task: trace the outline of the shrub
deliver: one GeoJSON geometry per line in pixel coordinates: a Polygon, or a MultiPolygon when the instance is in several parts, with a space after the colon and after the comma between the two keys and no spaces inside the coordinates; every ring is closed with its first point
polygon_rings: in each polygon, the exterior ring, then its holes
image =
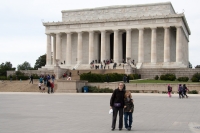
{"type": "Polygon", "coordinates": [[[190,79],[187,77],[179,77],[177,80],[181,82],[186,82],[190,79]]]}
{"type": "Polygon", "coordinates": [[[198,94],[198,91],[197,90],[193,90],[188,92],[190,94],[198,94]]]}
{"type": "Polygon", "coordinates": [[[160,78],[162,80],[166,80],[175,81],[176,77],[175,74],[168,73],[164,75],[161,75],[160,78]]]}
{"type": "Polygon", "coordinates": [[[113,90],[108,88],[98,88],[95,86],[88,86],[88,92],[93,93],[113,93],[113,90]]]}
{"type": "Polygon", "coordinates": [[[159,78],[159,76],[157,75],[153,78],[156,80],[160,79],[159,78]]]}
{"type": "Polygon", "coordinates": [[[0,80],[7,80],[7,77],[5,76],[0,76],[0,80]]]}
{"type": "Polygon", "coordinates": [[[200,74],[198,73],[197,73],[193,75],[191,79],[193,83],[194,82],[199,82],[200,78],[200,74]]]}

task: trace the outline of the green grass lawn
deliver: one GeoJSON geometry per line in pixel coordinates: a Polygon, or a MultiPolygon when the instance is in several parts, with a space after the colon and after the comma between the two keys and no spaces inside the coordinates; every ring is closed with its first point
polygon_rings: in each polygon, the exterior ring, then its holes
{"type": "Polygon", "coordinates": [[[182,84],[193,83],[199,83],[197,82],[192,82],[190,81],[186,82],[172,81],[158,80],[148,79],[146,80],[131,80],[130,83],[178,83],[182,84]]]}

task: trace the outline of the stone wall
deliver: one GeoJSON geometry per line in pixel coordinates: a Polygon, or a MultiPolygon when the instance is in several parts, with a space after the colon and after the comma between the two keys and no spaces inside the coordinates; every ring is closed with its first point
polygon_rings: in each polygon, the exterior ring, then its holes
{"type": "Polygon", "coordinates": [[[153,69],[136,69],[136,73],[141,74],[141,78],[143,79],[147,78],[151,79],[155,79],[153,78],[157,75],[160,76],[160,75],[168,73],[172,73],[176,75],[177,79],[179,77],[183,77],[183,76],[187,77],[192,78],[193,75],[198,72],[199,73],[200,73],[200,69],[192,69],[188,68],[174,69],[163,69],[165,68],[161,69],[163,68],[159,69],[155,69],[151,68],[153,69]]]}
{"type": "MultiPolygon", "coordinates": [[[[155,84],[157,83],[144,83],[146,84],[142,83],[126,83],[125,86],[126,86],[126,90],[137,90],[141,92],[152,92],[152,91],[161,93],[163,91],[167,92],[167,88],[168,84],[159,83],[155,84]]],[[[85,85],[91,86],[95,86],[101,88],[105,88],[116,89],[118,87],[118,83],[88,83],[85,85]]],[[[186,85],[190,91],[193,90],[197,90],[199,93],[200,89],[200,83],[197,83],[193,84],[195,83],[191,84],[190,83],[186,84],[186,85]]],[[[170,84],[172,88],[173,92],[177,92],[178,88],[178,84],[170,84]]]]}

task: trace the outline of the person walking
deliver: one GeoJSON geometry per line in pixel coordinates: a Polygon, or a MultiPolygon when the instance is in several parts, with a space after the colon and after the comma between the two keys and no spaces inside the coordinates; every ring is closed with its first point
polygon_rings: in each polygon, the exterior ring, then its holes
{"type": "Polygon", "coordinates": [[[124,119],[125,127],[127,130],[131,130],[132,124],[133,119],[132,121],[132,115],[134,110],[134,106],[132,96],[130,91],[126,91],[124,101],[124,119]],[[129,119],[129,124],[128,122],[129,119]]]}
{"type": "Polygon", "coordinates": [[[170,84],[168,84],[168,93],[169,97],[171,97],[172,87],[171,88],[170,84]]]}
{"type": "Polygon", "coordinates": [[[33,83],[33,76],[31,74],[30,79],[29,85],[32,81],[32,85],[33,83]]]}
{"type": "Polygon", "coordinates": [[[119,130],[122,130],[123,126],[123,115],[124,99],[125,91],[123,90],[124,84],[125,83],[120,82],[117,89],[115,89],[111,97],[110,102],[110,108],[113,109],[112,124],[111,128],[112,128],[111,130],[113,131],[115,129],[117,116],[117,115],[119,111],[119,130]]]}
{"type": "Polygon", "coordinates": [[[188,98],[187,94],[186,94],[189,89],[187,88],[185,84],[183,86],[183,96],[187,96],[185,97],[188,98]]]}
{"type": "Polygon", "coordinates": [[[179,84],[178,91],[180,100],[182,98],[184,98],[183,93],[183,88],[181,84],[179,84]]]}

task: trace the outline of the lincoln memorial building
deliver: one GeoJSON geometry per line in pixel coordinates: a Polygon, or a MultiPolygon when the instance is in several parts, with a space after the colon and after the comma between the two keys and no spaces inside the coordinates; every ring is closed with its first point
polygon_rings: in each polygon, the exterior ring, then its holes
{"type": "Polygon", "coordinates": [[[42,68],[52,69],[57,64],[62,68],[75,69],[89,69],[91,61],[95,60],[99,63],[111,59],[118,64],[130,57],[135,63],[137,69],[144,68],[187,68],[189,60],[189,36],[191,33],[187,22],[184,13],[176,13],[170,1],[169,2],[159,3],[135,5],[115,6],[101,7],[88,9],[68,10],[62,10],[62,22],[44,22],[45,29],[45,33],[47,37],[47,47],[46,52],[47,56],[46,65],[42,68]]]}

